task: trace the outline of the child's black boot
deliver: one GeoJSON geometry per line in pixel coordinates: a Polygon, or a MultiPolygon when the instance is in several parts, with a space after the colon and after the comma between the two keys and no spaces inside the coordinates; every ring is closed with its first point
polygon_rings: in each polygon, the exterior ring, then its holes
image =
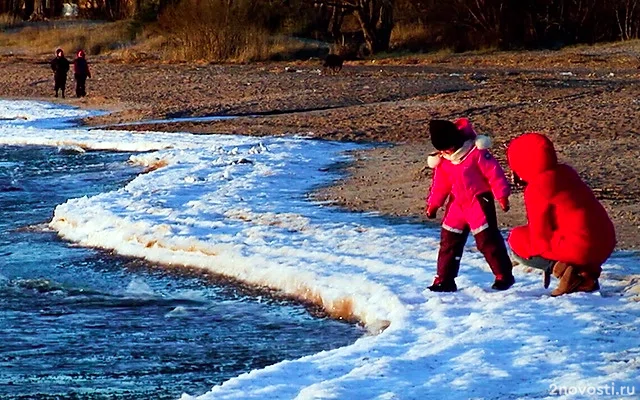
{"type": "Polygon", "coordinates": [[[492,286],[492,289],[502,291],[509,289],[515,282],[515,278],[511,275],[502,277],[498,278],[497,277],[492,286]]]}
{"type": "Polygon", "coordinates": [[[433,284],[427,288],[434,292],[453,292],[457,291],[457,286],[454,279],[450,279],[445,280],[437,276],[434,280],[433,284]]]}

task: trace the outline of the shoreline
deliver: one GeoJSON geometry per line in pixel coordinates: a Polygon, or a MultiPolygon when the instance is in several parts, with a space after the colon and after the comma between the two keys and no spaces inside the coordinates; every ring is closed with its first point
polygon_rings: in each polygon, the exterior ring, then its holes
{"type": "MultiPolygon", "coordinates": [[[[423,213],[426,195],[430,184],[430,172],[426,164],[426,155],[433,150],[428,143],[409,144],[381,142],[368,142],[373,147],[352,151],[353,160],[340,167],[343,176],[332,183],[308,194],[311,198],[351,212],[373,212],[385,216],[406,218],[417,221],[433,228],[439,228],[442,212],[433,220],[427,220],[423,213]]],[[[203,124],[197,121],[177,121],[145,120],[129,123],[117,123],[105,126],[94,126],[94,118],[109,118],[110,110],[118,110],[119,106],[109,105],[99,110],[106,112],[98,117],[78,118],[79,125],[91,129],[129,129],[140,131],[152,131],[154,126],[160,127],[159,131],[174,132],[185,131],[179,127],[193,123],[196,127],[203,124]]],[[[599,199],[612,216],[618,237],[616,251],[629,252],[635,255],[640,255],[640,241],[634,240],[635,234],[619,227],[626,224],[613,216],[623,216],[634,212],[629,205],[618,206],[615,200],[599,199]]],[[[496,208],[500,229],[504,232],[516,226],[526,224],[526,217],[520,189],[514,188],[510,197],[511,209],[508,214],[496,208]]],[[[218,119],[212,123],[244,118],[256,118],[244,116],[207,116],[205,117],[186,117],[186,119],[197,118],[218,119]]],[[[86,104],[68,104],[79,108],[95,110],[93,106],[86,104]]],[[[31,100],[52,102],[44,98],[33,99],[22,98],[14,100],[31,100]]],[[[199,133],[197,128],[187,130],[188,133],[199,133]]],[[[334,140],[329,138],[314,138],[322,140],[334,140]]],[[[235,131],[228,134],[241,134],[235,131]]],[[[343,138],[337,141],[350,141],[343,138]]],[[[498,159],[500,154],[494,154],[498,159]]]]}
{"type": "MultiPolygon", "coordinates": [[[[619,250],[640,251],[640,149],[638,145],[640,118],[640,87],[632,83],[640,80],[633,48],[628,51],[604,48],[569,49],[563,52],[528,52],[462,56],[454,55],[421,63],[407,64],[411,59],[374,62],[348,62],[340,74],[325,76],[316,74],[314,63],[266,63],[242,65],[115,64],[104,58],[89,58],[95,78],[87,82],[88,98],[53,99],[50,73],[33,58],[0,58],[5,74],[0,77],[0,98],[47,100],[79,107],[106,110],[109,114],[83,119],[83,125],[90,128],[118,124],[106,129],[148,130],[210,134],[239,134],[253,136],[304,135],[312,138],[375,144],[377,148],[354,152],[354,162],[345,168],[346,175],[331,187],[320,190],[314,197],[349,210],[413,218],[428,224],[422,213],[430,179],[425,156],[432,150],[424,129],[429,119],[469,117],[479,133],[490,134],[494,143],[492,152],[508,173],[502,146],[525,131],[541,131],[554,141],[560,159],[575,168],[604,204],[616,226],[619,250]],[[214,117],[233,117],[216,121],[191,121],[145,124],[144,120],[214,117]],[[297,73],[286,72],[284,67],[295,64],[297,73]],[[596,59],[591,55],[599,52],[605,55],[596,59]],[[23,73],[32,69],[32,76],[23,73]]],[[[512,207],[510,213],[497,212],[502,230],[526,223],[520,194],[516,191],[511,197],[512,207]]]]}

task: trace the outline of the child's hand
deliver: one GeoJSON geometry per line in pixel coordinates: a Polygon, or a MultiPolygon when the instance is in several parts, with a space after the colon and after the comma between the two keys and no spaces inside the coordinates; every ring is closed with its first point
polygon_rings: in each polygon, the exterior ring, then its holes
{"type": "Polygon", "coordinates": [[[427,205],[426,211],[426,215],[428,219],[435,219],[437,214],[438,207],[428,206],[427,205]]]}
{"type": "Polygon", "coordinates": [[[508,197],[505,197],[498,199],[500,206],[504,212],[508,212],[510,210],[510,206],[508,197]]]}

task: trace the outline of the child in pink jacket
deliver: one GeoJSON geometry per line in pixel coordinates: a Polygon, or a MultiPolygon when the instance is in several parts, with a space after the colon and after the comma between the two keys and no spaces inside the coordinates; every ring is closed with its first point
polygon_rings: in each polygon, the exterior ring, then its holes
{"type": "Polygon", "coordinates": [[[463,118],[454,123],[446,120],[432,120],[429,127],[432,144],[438,152],[429,156],[428,163],[434,171],[430,193],[427,199],[426,213],[428,218],[435,219],[437,210],[446,205],[442,224],[440,245],[437,264],[437,274],[430,290],[437,292],[452,292],[457,290],[455,279],[459,273],[460,262],[469,232],[474,235],[477,247],[484,256],[495,276],[495,281],[492,288],[498,290],[506,290],[516,282],[512,274],[512,264],[507,252],[504,240],[498,228],[494,199],[497,199],[501,207],[506,213],[509,209],[510,186],[503,170],[497,161],[487,149],[492,144],[487,136],[477,135],[469,121],[463,118]]]}

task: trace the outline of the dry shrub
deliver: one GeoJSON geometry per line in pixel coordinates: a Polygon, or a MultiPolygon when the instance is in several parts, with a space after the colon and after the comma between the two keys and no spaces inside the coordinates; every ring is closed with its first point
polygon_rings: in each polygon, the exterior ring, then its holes
{"type": "Polygon", "coordinates": [[[394,26],[391,34],[390,45],[391,48],[397,50],[422,51],[428,50],[428,49],[435,39],[432,34],[423,24],[417,23],[411,23],[403,24],[399,23],[394,26]]]}
{"type": "Polygon", "coordinates": [[[7,29],[15,28],[20,26],[22,25],[22,21],[20,18],[13,14],[9,13],[3,13],[5,14],[0,14],[0,31],[7,29]]]}
{"type": "Polygon", "coordinates": [[[130,21],[121,21],[109,23],[103,22],[91,22],[73,21],[76,23],[40,23],[28,24],[14,32],[4,34],[0,36],[0,46],[22,48],[37,53],[52,53],[56,48],[61,47],[66,51],[67,55],[71,55],[78,49],[84,49],[89,54],[99,54],[105,51],[128,45],[136,37],[136,30],[130,21]]]}
{"type": "Polygon", "coordinates": [[[269,51],[269,58],[273,60],[311,59],[324,57],[330,52],[330,46],[324,42],[308,40],[280,35],[281,36],[272,36],[269,43],[270,44],[269,51]]]}
{"type": "Polygon", "coordinates": [[[168,42],[164,49],[165,58],[176,60],[240,61],[251,61],[267,59],[269,55],[269,33],[267,29],[251,19],[249,2],[234,2],[230,5],[227,1],[219,0],[202,1],[198,0],[183,0],[174,6],[167,8],[160,16],[158,22],[160,27],[168,37],[168,42]]]}

